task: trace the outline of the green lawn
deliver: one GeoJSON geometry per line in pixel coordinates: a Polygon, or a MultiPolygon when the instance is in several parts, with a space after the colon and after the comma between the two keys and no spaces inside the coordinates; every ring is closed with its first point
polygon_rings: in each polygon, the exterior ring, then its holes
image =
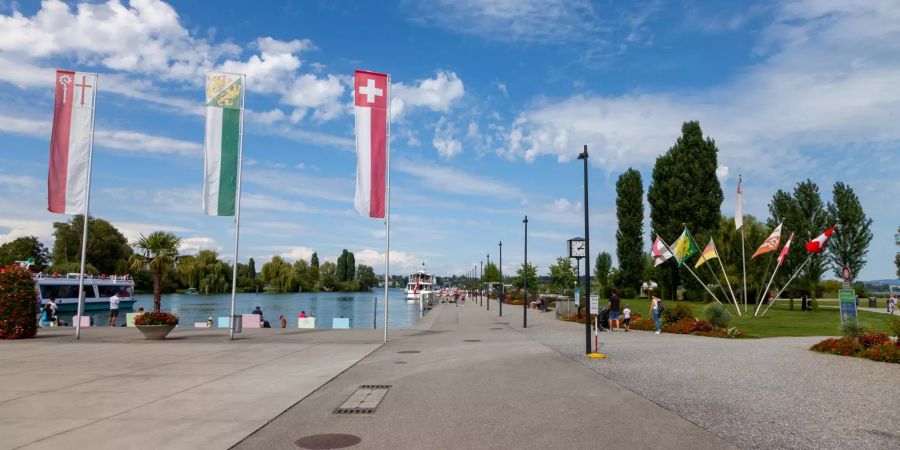
{"type": "MultiPolygon", "coordinates": [[[[838,311],[835,307],[824,307],[815,312],[804,312],[799,310],[800,306],[799,301],[795,301],[795,310],[789,310],[789,303],[785,301],[778,301],[764,317],[752,317],[754,305],[748,305],[749,311],[740,317],[734,315],[730,325],[746,331],[748,337],[805,336],[831,336],[840,335],[840,322],[838,311]]],[[[859,311],[859,323],[870,330],[884,332],[891,335],[890,322],[891,315],[859,311]]],[[[633,312],[640,314],[644,317],[649,317],[649,300],[643,299],[622,300],[623,306],[629,304],[633,312]]],[[[703,319],[705,316],[703,312],[708,303],[686,302],[694,311],[696,317],[703,319]]],[[[667,306],[673,305],[673,301],[666,301],[667,306]]]]}

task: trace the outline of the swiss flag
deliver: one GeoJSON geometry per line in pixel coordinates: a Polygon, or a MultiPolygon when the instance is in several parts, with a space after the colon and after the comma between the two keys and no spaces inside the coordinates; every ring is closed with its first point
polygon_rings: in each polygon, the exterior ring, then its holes
{"type": "Polygon", "coordinates": [[[778,267],[779,266],[783,265],[784,261],[788,255],[789,251],[794,235],[792,232],[788,240],[782,249],[777,260],[778,267]]]}
{"type": "Polygon", "coordinates": [[[831,235],[835,230],[835,226],[833,226],[817,237],[813,240],[807,243],[806,246],[807,252],[812,253],[821,253],[824,251],[828,241],[831,235]]]}
{"type": "Polygon", "coordinates": [[[361,215],[373,218],[385,218],[385,213],[387,162],[388,121],[389,91],[389,75],[385,74],[356,70],[354,80],[354,99],[356,123],[357,180],[354,204],[356,211],[361,215]]]}

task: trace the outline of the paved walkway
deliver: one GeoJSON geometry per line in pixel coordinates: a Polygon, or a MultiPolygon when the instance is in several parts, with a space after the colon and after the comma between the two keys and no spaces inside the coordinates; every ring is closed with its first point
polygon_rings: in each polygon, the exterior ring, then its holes
{"type": "Polygon", "coordinates": [[[650,448],[683,449],[730,448],[729,444],[709,432],[516,331],[505,320],[496,318],[495,302],[490,313],[471,303],[462,308],[446,303],[432,313],[433,327],[393,340],[297,404],[239,444],[237,448],[296,449],[295,441],[315,434],[344,433],[360,437],[359,448],[392,449],[510,448],[525,449],[569,448],[650,448]],[[332,413],[361,385],[384,384],[392,386],[374,414],[336,414],[332,413]]]}
{"type": "Polygon", "coordinates": [[[381,330],[245,330],[235,342],[227,341],[227,330],[176,330],[167,342],[144,341],[135,329],[98,327],[82,330],[82,342],[73,342],[71,329],[41,330],[38,338],[20,341],[0,341],[0,449],[79,448],[104,449],[138,448],[161,449],[228,448],[381,346],[381,330]]]}

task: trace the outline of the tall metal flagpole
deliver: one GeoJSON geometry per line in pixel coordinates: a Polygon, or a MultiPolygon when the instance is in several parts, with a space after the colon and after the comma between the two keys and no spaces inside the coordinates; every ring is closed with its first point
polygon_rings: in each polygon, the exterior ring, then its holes
{"type": "Polygon", "coordinates": [[[735,305],[736,310],[739,316],[742,316],[739,305],[735,296],[726,272],[724,268],[724,264],[722,263],[722,259],[715,245],[714,241],[712,241],[714,250],[718,256],[718,260],[724,277],[725,277],[732,299],[735,305]]]}
{"type": "Polygon", "coordinates": [[[762,302],[772,283],[776,274],[777,274],[779,268],[781,267],[779,263],[774,270],[769,282],[764,290],[761,298],[757,305],[756,309],[754,313],[755,318],[759,312],[760,308],[761,308],[762,302]]]}
{"type": "Polygon", "coordinates": [[[387,94],[386,98],[387,106],[387,129],[386,152],[386,169],[385,216],[386,238],[384,296],[384,327],[383,342],[386,343],[388,338],[388,324],[389,310],[388,289],[390,277],[389,265],[390,239],[390,166],[391,128],[392,115],[391,110],[391,76],[387,75],[387,94]]]}
{"type": "Polygon", "coordinates": [[[77,318],[75,329],[75,340],[80,339],[81,318],[84,312],[84,276],[86,261],[87,242],[88,236],[89,210],[91,186],[92,162],[92,151],[94,136],[94,122],[96,107],[97,86],[99,83],[99,75],[94,73],[94,85],[92,95],[92,102],[90,134],[90,139],[88,149],[88,162],[86,182],[86,195],[83,230],[79,280],[79,298],[77,308],[77,318]]]}
{"type": "Polygon", "coordinates": [[[773,298],[773,301],[769,303],[766,308],[760,316],[760,317],[764,316],[771,306],[778,300],[780,296],[810,260],[813,255],[814,254],[810,254],[807,258],[801,265],[793,274],[785,284],[773,298]]]}
{"type": "MultiPolygon", "coordinates": [[[[721,302],[702,280],[694,273],[689,266],[690,265],[685,264],[684,266],[695,278],[716,301],[721,305],[721,302]]],[[[660,242],[664,245],[669,253],[673,255],[672,259],[676,260],[676,265],[678,265],[677,257],[675,257],[675,252],[673,252],[666,242],[660,238],[660,242]]]]}
{"type": "Polygon", "coordinates": [[[241,74],[241,85],[243,92],[241,92],[241,101],[238,149],[238,162],[236,186],[234,254],[233,265],[232,289],[230,306],[231,314],[230,340],[234,339],[236,322],[235,315],[235,308],[237,281],[238,265],[238,257],[240,226],[242,167],[244,109],[246,93],[246,75],[241,74]]]}
{"type": "MultiPolygon", "coordinates": [[[[721,282],[719,281],[717,276],[710,267],[711,263],[707,259],[703,265],[707,267],[708,270],[713,276],[717,283],[723,293],[723,295],[727,300],[727,294],[725,291],[723,286],[721,286],[721,282]]],[[[700,247],[695,244],[697,243],[693,239],[692,235],[689,234],[689,238],[695,247],[698,248],[700,247]]],[[[701,252],[701,258],[704,258],[702,250],[701,252]]],[[[719,259],[718,252],[716,252],[717,256],[716,260],[719,259]]],[[[715,251],[715,245],[714,248],[715,251]]],[[[712,238],[711,241],[712,243],[712,238]]],[[[730,301],[729,304],[730,306],[730,301]]]]}
{"type": "Polygon", "coordinates": [[[745,241],[744,240],[744,230],[743,225],[740,230],[741,232],[742,256],[743,282],[743,292],[744,308],[744,312],[748,312],[747,294],[746,271],[745,241]]]}

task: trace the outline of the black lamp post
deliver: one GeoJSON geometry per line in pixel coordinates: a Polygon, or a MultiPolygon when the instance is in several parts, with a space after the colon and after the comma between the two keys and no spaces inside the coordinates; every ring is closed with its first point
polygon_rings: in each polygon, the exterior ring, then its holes
{"type": "Polygon", "coordinates": [[[499,262],[500,284],[500,291],[498,296],[499,312],[499,317],[502,317],[502,307],[504,299],[504,286],[502,272],[502,241],[500,241],[498,245],[499,245],[499,262]]]}
{"type": "Polygon", "coordinates": [[[480,261],[480,285],[479,294],[480,306],[484,307],[483,306],[484,285],[483,274],[483,261],[480,261]]]}
{"type": "MultiPolygon", "coordinates": [[[[487,307],[487,311],[491,310],[490,309],[490,299],[488,295],[487,307]]],[[[490,263],[490,258],[489,254],[486,255],[487,264],[489,267],[490,263]]]]}
{"type": "Polygon", "coordinates": [[[590,240],[589,233],[589,214],[588,191],[588,150],[587,145],[584,145],[584,151],[578,157],[579,160],[583,160],[584,201],[584,228],[586,268],[584,277],[585,293],[585,308],[586,312],[585,319],[585,353],[590,355],[591,351],[590,333],[591,331],[589,310],[590,292],[590,257],[589,244],[590,240]]]}
{"type": "Polygon", "coordinates": [[[528,229],[528,220],[526,215],[523,221],[525,233],[524,236],[524,255],[523,278],[524,290],[523,313],[523,328],[527,328],[527,314],[529,305],[528,304],[528,264],[527,259],[528,229]]]}

